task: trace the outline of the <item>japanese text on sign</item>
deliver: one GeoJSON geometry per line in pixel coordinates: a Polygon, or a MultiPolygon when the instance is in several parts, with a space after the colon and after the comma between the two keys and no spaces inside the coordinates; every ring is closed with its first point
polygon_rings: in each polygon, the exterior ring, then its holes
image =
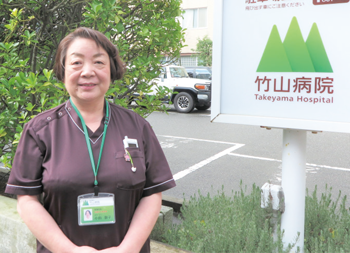
{"type": "MultiPolygon", "coordinates": [[[[303,77],[293,79],[293,84],[292,88],[294,93],[300,93],[304,91],[307,93],[324,93],[333,94],[334,90],[333,89],[333,78],[325,77],[326,78],[319,77],[311,78],[303,77]]],[[[291,92],[291,78],[285,81],[282,75],[281,78],[278,82],[276,78],[272,79],[266,76],[262,77],[257,76],[255,82],[258,86],[258,91],[260,91],[262,87],[265,87],[264,91],[267,92],[270,90],[270,84],[273,85],[274,92],[291,92]]]]}
{"type": "Polygon", "coordinates": [[[284,93],[279,95],[263,94],[254,94],[255,100],[275,102],[308,102],[313,104],[326,103],[334,103],[334,97],[325,97],[326,95],[330,95],[334,93],[334,89],[333,84],[334,78],[326,77],[312,77],[314,78],[304,76],[293,79],[286,79],[282,76],[279,78],[270,78],[266,76],[263,77],[257,76],[255,82],[257,86],[257,91],[261,93],[262,92],[267,92],[284,93]],[[309,94],[309,96],[299,96],[293,97],[292,94],[309,94]],[[316,94],[317,96],[312,96],[316,94]]]}
{"type": "Polygon", "coordinates": [[[261,10],[281,8],[300,7],[304,6],[304,2],[300,1],[296,2],[288,2],[293,0],[246,0],[245,2],[246,6],[245,9],[249,11],[250,10],[261,10]]]}

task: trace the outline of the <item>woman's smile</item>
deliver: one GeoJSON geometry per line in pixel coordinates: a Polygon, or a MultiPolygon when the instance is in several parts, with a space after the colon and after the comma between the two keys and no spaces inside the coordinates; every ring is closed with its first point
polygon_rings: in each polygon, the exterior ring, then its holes
{"type": "Polygon", "coordinates": [[[108,89],[111,82],[110,63],[109,56],[105,50],[97,45],[96,42],[90,39],[80,38],[76,38],[68,48],[67,51],[65,63],[65,77],[64,82],[67,90],[76,104],[89,102],[94,104],[103,101],[104,96],[108,89]]]}
{"type": "Polygon", "coordinates": [[[78,84],[81,86],[92,86],[96,84],[93,83],[88,83],[84,84],[78,84]]]}
{"type": "Polygon", "coordinates": [[[90,89],[94,87],[95,86],[97,85],[93,83],[85,83],[83,84],[78,84],[79,87],[80,85],[80,87],[89,89],[90,87],[90,89]]]}

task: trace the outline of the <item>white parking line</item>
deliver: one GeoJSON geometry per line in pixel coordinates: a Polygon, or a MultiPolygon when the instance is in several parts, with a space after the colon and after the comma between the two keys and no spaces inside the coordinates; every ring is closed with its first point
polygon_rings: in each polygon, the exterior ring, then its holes
{"type": "MultiPolygon", "coordinates": [[[[270,158],[260,157],[245,155],[234,153],[229,153],[228,155],[236,156],[246,158],[262,160],[268,161],[281,162],[282,162],[282,160],[272,159],[270,158]]],[[[350,169],[348,168],[337,167],[325,165],[320,165],[308,163],[306,163],[306,166],[308,166],[320,168],[330,169],[335,170],[346,171],[350,172],[350,169]]]]}
{"type": "Polygon", "coordinates": [[[262,157],[259,157],[246,155],[234,153],[230,153],[229,155],[241,157],[255,159],[263,160],[267,161],[282,162],[281,160],[274,159],[262,157]]]}
{"type": "Polygon", "coordinates": [[[221,144],[236,145],[240,145],[244,146],[245,144],[234,143],[230,142],[216,141],[204,139],[191,138],[185,137],[172,136],[166,135],[156,135],[159,136],[169,138],[182,139],[186,140],[190,140],[206,142],[217,143],[221,144]]]}
{"type": "MultiPolygon", "coordinates": [[[[230,142],[218,141],[202,139],[183,137],[164,135],[159,135],[157,136],[168,138],[178,139],[185,140],[189,140],[205,142],[216,143],[220,144],[233,145],[233,146],[223,151],[188,168],[173,175],[175,181],[180,179],[212,162],[226,155],[228,155],[246,158],[253,159],[276,162],[282,163],[282,160],[275,159],[263,157],[254,156],[232,153],[230,153],[246,145],[244,144],[234,143],[230,142]]],[[[350,169],[348,168],[337,167],[325,165],[321,165],[306,163],[306,166],[318,168],[322,168],[350,172],[350,169]]],[[[312,172],[315,173],[317,172],[312,172]]]]}
{"type": "Polygon", "coordinates": [[[225,150],[196,164],[184,170],[173,175],[174,180],[176,181],[197,170],[208,164],[213,161],[218,159],[219,158],[228,154],[231,152],[244,146],[244,144],[236,144],[236,145],[225,150]]]}

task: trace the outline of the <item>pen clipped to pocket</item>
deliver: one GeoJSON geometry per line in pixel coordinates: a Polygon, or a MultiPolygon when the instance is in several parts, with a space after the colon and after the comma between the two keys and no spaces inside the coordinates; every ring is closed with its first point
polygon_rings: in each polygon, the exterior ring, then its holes
{"type": "Polygon", "coordinates": [[[125,150],[127,148],[138,148],[138,144],[137,139],[129,139],[128,136],[125,136],[125,137],[123,141],[124,146],[125,150]]]}

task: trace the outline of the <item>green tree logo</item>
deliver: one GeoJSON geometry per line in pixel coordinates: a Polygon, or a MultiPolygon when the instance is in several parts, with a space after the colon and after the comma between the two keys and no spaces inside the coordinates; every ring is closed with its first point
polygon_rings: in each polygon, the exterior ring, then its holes
{"type": "Polygon", "coordinates": [[[314,23],[307,38],[306,43],[303,39],[297,19],[293,17],[284,41],[282,42],[276,25],[274,25],[258,67],[257,72],[328,72],[332,73],[333,71],[325,49],[316,23],[314,23]]]}

